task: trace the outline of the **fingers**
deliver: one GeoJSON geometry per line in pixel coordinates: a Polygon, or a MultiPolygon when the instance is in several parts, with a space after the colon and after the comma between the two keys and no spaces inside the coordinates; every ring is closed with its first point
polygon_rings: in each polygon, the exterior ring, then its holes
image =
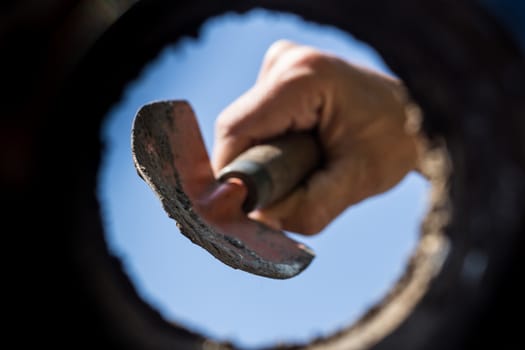
{"type": "Polygon", "coordinates": [[[298,47],[298,45],[290,41],[281,39],[273,43],[268,49],[265,54],[261,68],[259,74],[258,80],[265,77],[268,73],[273,67],[274,65],[285,52],[298,47]]]}
{"type": "Polygon", "coordinates": [[[298,131],[312,129],[318,122],[320,109],[324,102],[319,86],[314,77],[302,73],[277,82],[269,81],[260,82],[238,99],[220,114],[216,122],[215,141],[213,152],[213,167],[216,172],[223,168],[239,154],[251,146],[263,140],[291,131],[298,131]]]}
{"type": "Polygon", "coordinates": [[[274,228],[307,235],[312,235],[320,232],[348,207],[374,195],[385,192],[401,181],[405,174],[409,172],[413,166],[410,140],[402,137],[391,137],[389,133],[376,136],[382,140],[382,145],[371,145],[367,142],[359,143],[344,147],[346,151],[340,157],[329,154],[324,167],[313,173],[306,183],[284,199],[268,207],[250,213],[251,218],[265,223],[274,228]],[[384,150],[389,150],[389,157],[384,156],[384,150]]]}
{"type": "Polygon", "coordinates": [[[359,68],[337,58],[287,41],[280,41],[271,46],[264,58],[258,78],[254,86],[224,110],[217,118],[212,163],[214,171],[218,172],[238,155],[251,146],[287,132],[316,129],[323,149],[324,162],[323,167],[311,175],[304,185],[279,202],[249,214],[251,218],[264,222],[273,227],[304,234],[314,234],[320,231],[349,206],[373,195],[386,191],[397,183],[413,168],[415,161],[414,140],[404,132],[405,101],[402,97],[401,85],[396,80],[359,68]]]}
{"type": "Polygon", "coordinates": [[[306,184],[296,190],[290,195],[273,205],[250,213],[250,218],[263,222],[272,227],[306,235],[312,235],[318,233],[343,211],[347,208],[350,203],[354,203],[363,199],[368,191],[366,177],[368,171],[367,160],[356,158],[351,160],[346,159],[329,163],[328,168],[319,170],[311,176],[306,184]]]}
{"type": "Polygon", "coordinates": [[[270,47],[265,57],[258,79],[252,88],[226,108],[217,118],[215,132],[215,142],[212,161],[214,171],[218,171],[230,162],[237,155],[251,146],[258,143],[262,140],[280,135],[290,131],[300,131],[310,129],[317,125],[322,114],[326,115],[327,107],[331,106],[331,96],[332,82],[326,78],[327,74],[319,67],[326,67],[327,56],[309,47],[297,45],[291,42],[282,40],[277,42],[270,47]]]}

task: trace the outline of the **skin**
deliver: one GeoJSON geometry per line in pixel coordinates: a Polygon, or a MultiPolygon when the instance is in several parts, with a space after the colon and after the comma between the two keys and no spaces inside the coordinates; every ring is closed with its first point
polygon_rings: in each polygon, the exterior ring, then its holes
{"type": "Polygon", "coordinates": [[[216,122],[212,164],[216,173],[244,150],[264,140],[287,132],[315,129],[324,153],[324,166],[311,175],[306,184],[275,205],[249,213],[249,217],[263,222],[274,228],[310,235],[318,233],[348,207],[370,197],[384,192],[395,186],[411,171],[417,169],[420,139],[418,135],[408,131],[406,111],[408,104],[404,87],[399,80],[352,64],[332,55],[287,41],[278,41],[271,46],[266,53],[255,84],[221,113],[216,122]]]}

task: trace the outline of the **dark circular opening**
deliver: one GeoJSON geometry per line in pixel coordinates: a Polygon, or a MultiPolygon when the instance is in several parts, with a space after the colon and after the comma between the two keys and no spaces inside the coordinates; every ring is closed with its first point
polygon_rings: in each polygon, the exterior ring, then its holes
{"type": "Polygon", "coordinates": [[[420,222],[426,208],[427,183],[422,176],[412,173],[395,189],[356,206],[341,215],[320,235],[313,237],[296,236],[298,241],[306,243],[317,252],[315,263],[297,278],[287,281],[275,281],[232,270],[189,241],[178,230],[174,221],[167,216],[154,194],[138,176],[130,160],[130,131],[133,118],[142,105],[158,99],[184,99],[193,104],[210,155],[215,117],[235,96],[239,96],[255,82],[264,51],[276,40],[284,38],[331,52],[354,63],[392,74],[372,48],[334,28],[301,21],[298,17],[281,13],[258,10],[241,15],[228,14],[206,21],[197,40],[187,40],[166,47],[125,90],[124,98],[111,109],[103,129],[103,138],[106,148],[102,161],[98,191],[109,249],[119,257],[141,297],[168,319],[216,339],[226,339],[246,347],[287,342],[304,343],[349,326],[386,295],[403,273],[418,239],[420,222]]]}
{"type": "MultiPolygon", "coordinates": [[[[405,82],[423,111],[423,128],[429,137],[430,149],[426,164],[434,186],[433,207],[423,226],[423,237],[405,276],[384,302],[370,312],[357,324],[327,338],[314,341],[310,348],[337,349],[362,348],[390,349],[394,348],[437,349],[478,343],[483,339],[494,339],[503,332],[488,321],[501,304],[509,307],[513,294],[503,289],[511,279],[523,233],[524,157],[520,139],[524,129],[519,113],[523,108],[523,60],[515,46],[486,13],[476,6],[450,1],[392,3],[377,1],[357,2],[272,2],[223,4],[214,2],[208,4],[161,1],[141,2],[122,17],[97,43],[72,75],[49,124],[44,126],[41,135],[60,135],[55,138],[41,137],[40,159],[55,170],[62,169],[71,176],[58,179],[42,172],[40,180],[70,192],[61,194],[61,219],[57,221],[67,234],[61,237],[68,243],[64,257],[74,272],[70,292],[81,297],[84,320],[96,328],[96,339],[102,342],[124,345],[130,348],[230,348],[235,346],[210,341],[177,325],[170,325],[140,299],[122,271],[119,261],[108,254],[94,191],[100,154],[99,133],[102,118],[110,107],[121,95],[123,87],[169,42],[173,42],[185,35],[194,35],[206,19],[231,10],[243,12],[258,6],[273,10],[295,13],[309,20],[335,25],[375,47],[389,65],[405,82]],[[71,120],[72,113],[85,123],[82,134],[57,134],[57,130],[65,125],[75,128],[71,120]],[[474,337],[478,330],[490,328],[495,332],[474,337]],[[501,115],[507,116],[505,123],[496,122],[501,115]],[[407,307],[400,307],[399,300],[407,300],[407,307]],[[375,9],[379,3],[383,6],[382,12],[375,9]],[[78,149],[85,150],[79,160],[78,149]],[[50,150],[61,149],[59,156],[50,150]]],[[[51,219],[58,215],[43,208],[51,219]]],[[[298,347],[283,345],[284,349],[298,347]]]]}

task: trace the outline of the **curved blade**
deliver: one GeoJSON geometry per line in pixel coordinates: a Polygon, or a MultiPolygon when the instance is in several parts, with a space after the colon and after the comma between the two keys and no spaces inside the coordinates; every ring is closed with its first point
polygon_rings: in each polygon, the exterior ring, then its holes
{"type": "Polygon", "coordinates": [[[289,238],[284,232],[274,230],[259,222],[249,219],[242,210],[242,205],[247,191],[241,183],[219,183],[215,179],[195,115],[189,103],[182,101],[160,101],[145,105],[137,112],[132,129],[132,150],[134,163],[140,177],[148,184],[158,197],[168,215],[176,221],[180,231],[194,243],[204,248],[222,262],[234,268],[262,276],[279,279],[291,278],[304,270],[312,261],[314,254],[308,247],[289,238]]]}

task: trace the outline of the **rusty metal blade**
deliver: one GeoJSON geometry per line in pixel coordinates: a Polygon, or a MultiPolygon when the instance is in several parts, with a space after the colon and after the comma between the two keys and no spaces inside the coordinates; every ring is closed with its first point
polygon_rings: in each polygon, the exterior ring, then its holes
{"type": "Polygon", "coordinates": [[[258,275],[278,279],[285,279],[297,275],[307,267],[315,256],[312,250],[287,236],[284,232],[273,229],[259,222],[249,219],[241,208],[246,195],[246,190],[242,185],[234,183],[220,183],[215,179],[205,147],[196,117],[189,103],[185,101],[157,101],[142,106],[135,117],[132,130],[132,151],[134,164],[140,177],[148,184],[160,200],[166,213],[176,221],[181,233],[224,263],[234,268],[258,275]]]}

